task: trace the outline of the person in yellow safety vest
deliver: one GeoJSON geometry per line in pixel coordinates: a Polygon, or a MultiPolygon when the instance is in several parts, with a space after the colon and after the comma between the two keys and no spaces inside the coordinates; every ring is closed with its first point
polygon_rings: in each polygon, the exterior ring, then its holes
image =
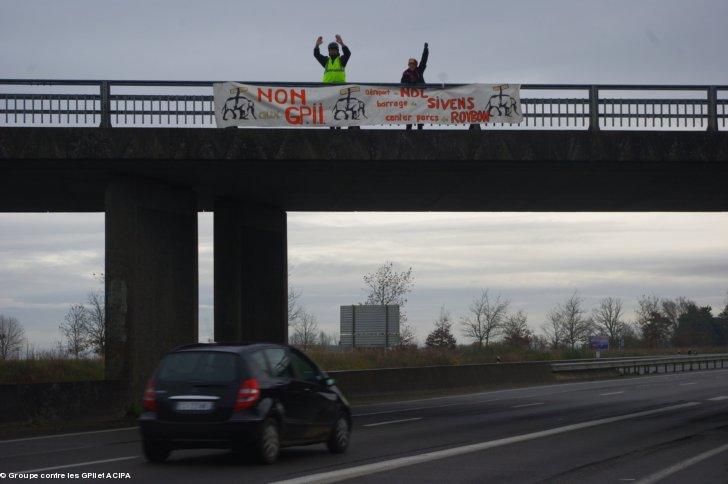
{"type": "Polygon", "coordinates": [[[328,46],[328,50],[329,56],[323,56],[320,52],[319,48],[323,41],[323,37],[319,36],[316,40],[314,51],[314,56],[324,69],[323,79],[323,83],[328,84],[341,84],[346,82],[346,77],[345,68],[350,57],[351,53],[347,46],[343,42],[341,35],[335,35],[336,42],[331,42],[328,46]],[[338,44],[342,45],[343,55],[339,55],[339,49],[338,44]]]}

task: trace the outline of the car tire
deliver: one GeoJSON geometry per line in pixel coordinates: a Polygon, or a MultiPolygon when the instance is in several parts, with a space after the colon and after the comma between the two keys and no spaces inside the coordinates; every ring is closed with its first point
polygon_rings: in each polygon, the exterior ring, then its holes
{"type": "Polygon", "coordinates": [[[351,429],[350,428],[349,421],[346,415],[342,413],[339,416],[331,429],[329,438],[327,442],[327,446],[330,452],[336,454],[343,453],[347,450],[350,440],[351,429]]]}
{"type": "Polygon", "coordinates": [[[168,445],[162,442],[150,440],[151,439],[143,439],[143,453],[148,461],[157,463],[164,462],[169,457],[171,450],[168,445]]]}
{"type": "Polygon", "coordinates": [[[256,456],[259,463],[267,465],[272,464],[277,460],[280,449],[280,440],[279,429],[277,421],[272,418],[268,418],[264,423],[258,443],[256,445],[256,456]]]}

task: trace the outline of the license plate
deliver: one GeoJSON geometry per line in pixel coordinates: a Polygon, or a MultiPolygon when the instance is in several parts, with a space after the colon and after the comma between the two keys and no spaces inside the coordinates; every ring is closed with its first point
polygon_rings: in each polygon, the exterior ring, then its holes
{"type": "Polygon", "coordinates": [[[184,401],[176,403],[176,411],[187,412],[200,412],[211,411],[214,405],[213,402],[203,401],[199,402],[193,401],[184,401]]]}

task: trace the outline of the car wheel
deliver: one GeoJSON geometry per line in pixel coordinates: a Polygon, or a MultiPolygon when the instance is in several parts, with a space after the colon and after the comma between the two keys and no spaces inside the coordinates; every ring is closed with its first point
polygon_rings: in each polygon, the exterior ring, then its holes
{"type": "Polygon", "coordinates": [[[346,451],[348,447],[350,439],[350,434],[351,432],[348,419],[345,414],[340,414],[331,430],[329,438],[327,442],[327,446],[330,452],[335,453],[342,453],[346,451]]]}
{"type": "Polygon", "coordinates": [[[162,442],[145,439],[143,441],[143,452],[147,460],[151,462],[164,462],[169,456],[171,451],[168,445],[162,442]]]}
{"type": "Polygon", "coordinates": [[[278,425],[275,419],[270,418],[265,421],[257,447],[257,457],[259,462],[263,464],[271,464],[275,462],[279,454],[280,446],[280,441],[278,425]]]}

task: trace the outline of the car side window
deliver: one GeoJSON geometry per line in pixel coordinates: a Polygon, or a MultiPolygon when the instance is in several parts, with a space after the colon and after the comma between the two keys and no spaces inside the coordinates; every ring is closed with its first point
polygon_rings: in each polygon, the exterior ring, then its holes
{"type": "Polygon", "coordinates": [[[291,361],[286,349],[282,348],[270,348],[264,350],[266,356],[270,365],[271,376],[277,378],[283,377],[286,378],[293,378],[293,372],[291,366],[291,361]]]}
{"type": "Polygon", "coordinates": [[[249,359],[253,366],[254,365],[257,371],[264,375],[269,377],[272,376],[268,362],[263,352],[264,351],[256,351],[251,353],[249,359]]]}
{"type": "Polygon", "coordinates": [[[319,372],[317,368],[304,358],[292,351],[290,354],[291,363],[293,367],[295,377],[300,380],[311,381],[316,381],[319,372]]]}

